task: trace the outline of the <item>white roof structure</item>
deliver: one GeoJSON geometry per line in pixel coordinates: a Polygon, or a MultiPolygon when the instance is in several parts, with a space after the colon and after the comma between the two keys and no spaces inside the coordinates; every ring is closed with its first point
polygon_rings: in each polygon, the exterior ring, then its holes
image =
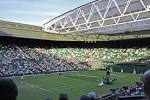
{"type": "Polygon", "coordinates": [[[113,34],[130,32],[137,31],[146,30],[150,30],[150,0],[97,0],[81,6],[65,13],[51,20],[50,20],[44,24],[43,25],[44,31],[49,32],[59,33],[66,34],[74,33],[75,34],[113,34]]]}

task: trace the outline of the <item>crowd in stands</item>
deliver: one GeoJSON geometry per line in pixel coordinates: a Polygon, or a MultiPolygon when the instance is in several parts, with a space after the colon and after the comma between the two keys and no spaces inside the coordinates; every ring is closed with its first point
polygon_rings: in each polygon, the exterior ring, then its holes
{"type": "MultiPolygon", "coordinates": [[[[53,49],[47,49],[45,53],[52,55],[54,55],[61,58],[71,59],[72,57],[84,62],[87,61],[98,61],[104,59],[109,60],[113,59],[116,62],[128,62],[139,58],[143,58],[147,56],[150,52],[150,49],[146,48],[129,48],[125,49],[119,48],[121,49],[115,48],[117,49],[109,48],[95,48],[91,49],[77,48],[59,48],[61,49],[55,48],[51,48],[53,49]]],[[[42,49],[38,49],[42,51],[44,50],[42,49]]]]}
{"type": "Polygon", "coordinates": [[[116,63],[125,62],[140,61],[136,59],[142,59],[146,57],[150,54],[150,49],[148,48],[129,48],[125,49],[119,48],[121,49],[115,48],[95,48],[91,49],[85,48],[42,48],[38,47],[30,48],[25,46],[9,45],[4,45],[0,44],[0,67],[1,65],[0,72],[0,76],[18,75],[27,74],[31,74],[46,73],[60,71],[66,71],[83,70],[87,70],[93,68],[87,63],[83,63],[93,61],[97,62],[97,63],[102,60],[112,60],[116,63]]]}
{"type": "Polygon", "coordinates": [[[34,74],[45,73],[61,71],[68,71],[85,70],[90,69],[90,66],[86,64],[82,63],[78,63],[76,64],[70,61],[63,59],[57,57],[53,55],[47,55],[46,53],[36,50],[36,48],[20,47],[16,45],[11,45],[13,46],[8,45],[2,46],[4,45],[0,45],[0,67],[1,65],[0,71],[0,75],[3,76],[17,75],[30,74],[34,74]]]}

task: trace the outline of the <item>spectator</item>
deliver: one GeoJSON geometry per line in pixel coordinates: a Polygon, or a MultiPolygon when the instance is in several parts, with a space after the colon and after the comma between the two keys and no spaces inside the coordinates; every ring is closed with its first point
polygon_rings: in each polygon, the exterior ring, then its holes
{"type": "Polygon", "coordinates": [[[68,94],[63,92],[64,93],[60,93],[59,96],[59,100],[68,100],[68,94]]]}
{"type": "Polygon", "coordinates": [[[86,95],[82,95],[80,98],[80,100],[90,100],[90,97],[86,95]]]}
{"type": "Polygon", "coordinates": [[[96,93],[95,92],[92,92],[88,93],[88,95],[89,96],[90,100],[96,100],[96,93]]]}
{"type": "Polygon", "coordinates": [[[18,94],[18,90],[16,85],[15,84],[12,79],[6,79],[2,78],[1,80],[0,78],[0,100],[16,100],[18,94]]]}
{"type": "Polygon", "coordinates": [[[150,70],[149,70],[145,72],[143,76],[144,90],[145,95],[148,100],[150,100],[150,70]]]}
{"type": "Polygon", "coordinates": [[[48,97],[44,100],[53,100],[49,97],[48,97]]]}

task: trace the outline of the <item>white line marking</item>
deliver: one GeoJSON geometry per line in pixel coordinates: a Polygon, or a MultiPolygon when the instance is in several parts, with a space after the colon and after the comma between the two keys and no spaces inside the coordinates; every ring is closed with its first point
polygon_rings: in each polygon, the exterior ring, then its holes
{"type": "Polygon", "coordinates": [[[31,87],[32,87],[42,90],[46,92],[50,92],[50,90],[44,88],[38,87],[40,86],[35,85],[25,82],[24,81],[25,84],[30,86],[31,87]]]}
{"type": "Polygon", "coordinates": [[[96,77],[98,76],[94,76],[86,75],[78,74],[74,74],[68,73],[71,75],[82,76],[93,77],[97,78],[96,77]]]}

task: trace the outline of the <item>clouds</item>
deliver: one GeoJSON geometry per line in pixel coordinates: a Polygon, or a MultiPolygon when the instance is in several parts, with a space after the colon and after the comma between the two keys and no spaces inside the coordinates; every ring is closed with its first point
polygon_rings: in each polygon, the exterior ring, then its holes
{"type": "Polygon", "coordinates": [[[42,21],[45,19],[50,18],[48,19],[53,18],[65,12],[83,4],[92,1],[90,0],[1,0],[0,5],[0,20],[5,20],[19,22],[30,24],[38,24],[42,25],[42,21]]]}

